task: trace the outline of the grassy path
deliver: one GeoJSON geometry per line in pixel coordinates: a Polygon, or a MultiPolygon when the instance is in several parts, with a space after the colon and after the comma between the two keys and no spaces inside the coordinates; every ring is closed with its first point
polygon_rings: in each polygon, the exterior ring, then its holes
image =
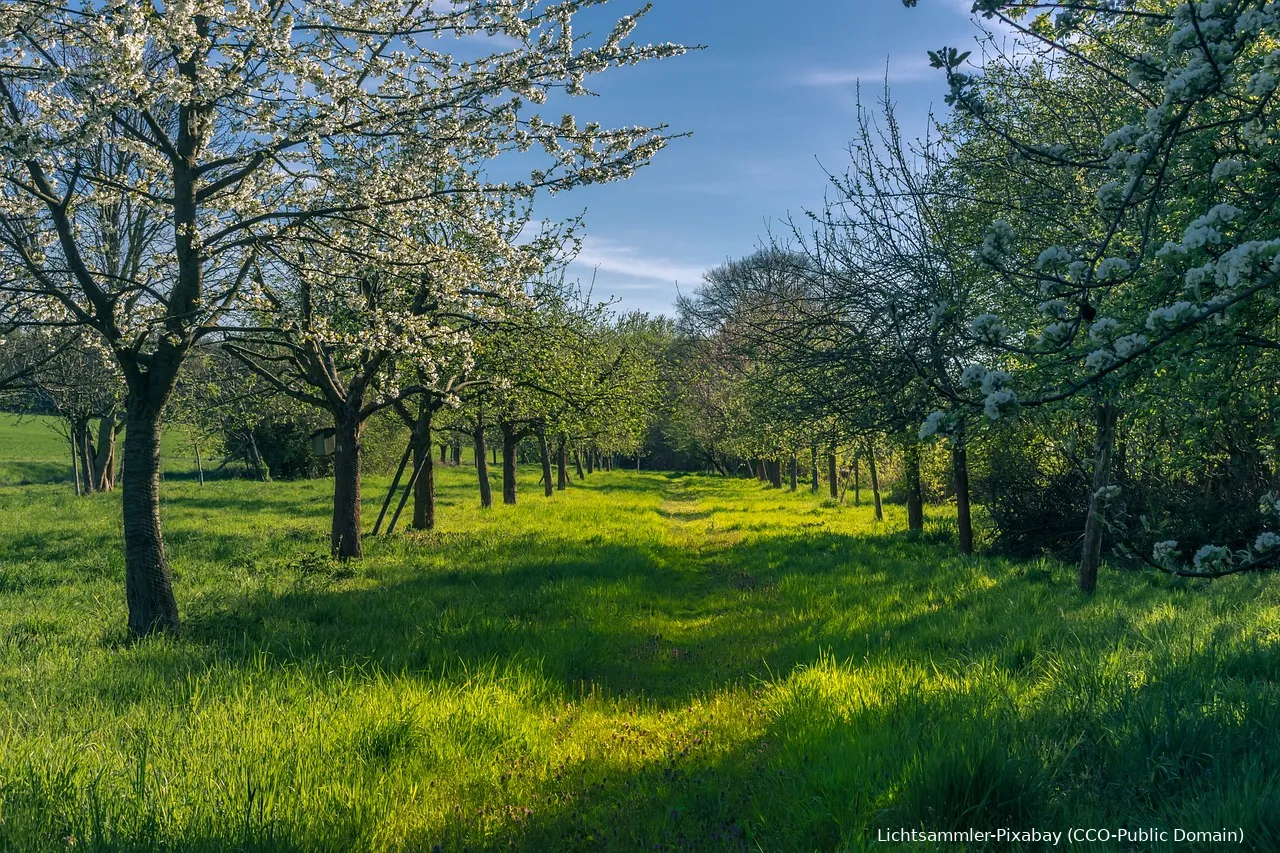
{"type": "Polygon", "coordinates": [[[0,850],[416,851],[421,850],[859,850],[875,848],[878,828],[1244,827],[1251,849],[1280,849],[1280,596],[1266,579],[1240,578],[1210,586],[1109,573],[1095,599],[1076,595],[1065,566],[953,557],[941,515],[924,538],[906,537],[896,506],[882,525],[864,508],[832,508],[813,496],[765,490],[754,482],[627,472],[603,473],[545,500],[527,477],[519,506],[479,510],[468,469],[441,472],[441,529],[370,541],[364,562],[343,567],[323,556],[329,483],[166,482],[163,511],[185,625],[180,639],[125,643],[117,497],[74,500],[63,487],[0,488],[0,850]]]}

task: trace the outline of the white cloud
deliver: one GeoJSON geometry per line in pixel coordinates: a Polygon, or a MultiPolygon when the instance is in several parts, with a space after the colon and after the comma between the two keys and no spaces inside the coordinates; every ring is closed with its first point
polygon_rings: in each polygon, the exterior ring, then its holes
{"type": "Polygon", "coordinates": [[[605,238],[587,236],[576,259],[577,263],[604,273],[655,282],[672,282],[692,283],[699,282],[710,265],[698,265],[653,255],[623,243],[605,238]]]}
{"type": "Polygon", "coordinates": [[[944,79],[942,73],[930,67],[927,55],[922,50],[920,56],[898,59],[890,58],[886,65],[878,67],[864,66],[851,69],[816,69],[800,76],[799,81],[802,85],[814,87],[839,87],[852,85],[861,81],[871,85],[882,83],[887,79],[890,84],[908,83],[944,79]]]}

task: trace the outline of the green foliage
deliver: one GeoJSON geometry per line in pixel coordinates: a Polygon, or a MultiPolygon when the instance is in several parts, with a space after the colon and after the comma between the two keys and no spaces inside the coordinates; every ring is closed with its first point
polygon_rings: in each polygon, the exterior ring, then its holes
{"type": "MultiPolygon", "coordinates": [[[[367,559],[345,567],[327,558],[328,482],[166,481],[162,507],[185,620],[183,635],[129,643],[124,634],[117,494],[75,500],[64,485],[0,489],[0,811],[0,850],[113,850],[410,850],[863,849],[886,826],[1083,825],[1242,826],[1258,850],[1280,844],[1280,712],[1274,631],[1280,592],[1254,576],[1207,584],[1116,574],[1105,597],[1086,598],[1069,589],[1068,570],[1056,563],[957,558],[930,537],[906,537],[899,507],[877,526],[869,508],[827,506],[814,496],[767,491],[753,481],[616,472],[596,475],[560,494],[482,513],[474,504],[472,470],[440,469],[440,530],[369,541],[367,559]]],[[[368,511],[386,483],[371,477],[368,511]]]]}

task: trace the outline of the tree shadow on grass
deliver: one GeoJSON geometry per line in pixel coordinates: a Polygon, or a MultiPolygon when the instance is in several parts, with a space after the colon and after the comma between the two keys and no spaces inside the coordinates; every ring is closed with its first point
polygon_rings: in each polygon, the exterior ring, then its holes
{"type": "Polygon", "coordinates": [[[70,484],[72,480],[70,463],[46,461],[0,460],[0,486],[27,486],[31,485],[70,484]]]}
{"type": "MultiPolygon", "coordinates": [[[[774,677],[828,653],[842,660],[889,654],[926,661],[942,653],[965,659],[999,649],[1008,639],[1005,615],[1016,579],[995,580],[966,567],[925,572],[908,568],[929,546],[816,532],[798,535],[764,536],[694,552],[658,541],[574,543],[572,552],[561,542],[531,535],[491,538],[424,537],[416,545],[414,565],[382,568],[376,553],[360,566],[327,563],[259,565],[257,570],[282,572],[283,583],[267,584],[238,596],[196,600],[187,610],[183,642],[191,657],[167,654],[146,665],[138,657],[110,665],[191,668],[210,656],[237,664],[264,654],[279,664],[310,666],[322,671],[354,665],[390,673],[467,672],[503,661],[534,669],[568,697],[585,691],[676,707],[696,697],[774,677]],[[963,634],[956,632],[956,613],[965,613],[963,634]]],[[[214,550],[234,552],[236,539],[231,535],[214,550]]],[[[102,672],[102,681],[119,683],[118,673],[102,672]]]]}

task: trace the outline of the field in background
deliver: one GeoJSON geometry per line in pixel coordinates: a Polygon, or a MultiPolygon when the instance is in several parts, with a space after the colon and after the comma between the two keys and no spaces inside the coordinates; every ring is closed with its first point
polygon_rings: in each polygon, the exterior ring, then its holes
{"type": "MultiPolygon", "coordinates": [[[[0,412],[0,486],[15,486],[41,484],[64,483],[71,489],[72,475],[70,448],[61,419],[50,416],[32,416],[0,412]]],[[[162,438],[161,456],[163,474],[176,477],[195,476],[194,449],[185,428],[176,425],[166,428],[162,438]]]]}
{"type": "MultiPolygon", "coordinates": [[[[1107,573],[1095,599],[1080,596],[1065,566],[952,557],[946,516],[933,516],[924,537],[909,538],[895,507],[879,526],[867,508],[838,508],[813,496],[765,491],[756,482],[615,471],[544,500],[533,468],[522,470],[520,505],[479,510],[469,468],[441,472],[440,531],[369,541],[366,561],[341,566],[326,558],[330,482],[166,481],[162,509],[185,631],[177,640],[126,641],[118,495],[76,499],[65,484],[0,488],[0,850],[127,850],[812,850],[872,848],[879,828],[1243,827],[1253,850],[1280,846],[1280,596],[1268,578],[1241,577],[1213,584],[1107,573]]],[[[387,480],[375,477],[364,489],[369,524],[387,480]]],[[[60,444],[30,433],[31,453],[60,444]]]]}

